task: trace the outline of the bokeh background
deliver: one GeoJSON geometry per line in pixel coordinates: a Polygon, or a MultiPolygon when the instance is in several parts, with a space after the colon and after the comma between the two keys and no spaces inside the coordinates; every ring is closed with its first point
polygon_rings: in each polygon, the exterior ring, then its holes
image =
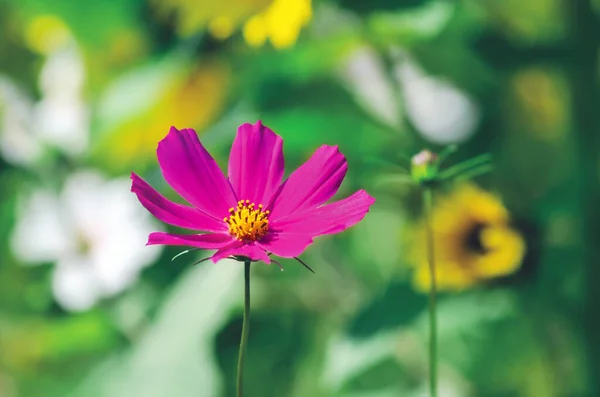
{"type": "MultiPolygon", "coordinates": [[[[600,2],[584,0],[330,0],[114,0],[90,1],[0,0],[0,397],[232,396],[242,311],[242,266],[235,262],[190,264],[211,253],[195,252],[170,261],[183,247],[145,247],[148,232],[171,229],[150,217],[130,192],[129,173],[133,170],[174,201],[178,198],[163,180],[155,158],[156,145],[171,126],[195,128],[206,147],[224,167],[237,126],[260,119],[284,138],[287,173],[303,162],[320,144],[337,144],[349,160],[349,172],[338,197],[364,187],[378,200],[362,223],[340,235],[321,237],[302,257],[317,273],[311,274],[293,260],[282,260],[284,271],[275,266],[253,265],[251,330],[247,361],[247,395],[266,397],[374,397],[427,395],[427,298],[414,280],[414,267],[425,242],[418,237],[421,212],[419,189],[406,181],[410,157],[425,147],[438,152],[451,143],[459,148],[447,161],[448,166],[483,153],[491,153],[496,168],[490,173],[474,177],[469,186],[491,196],[486,199],[463,197],[447,220],[455,236],[439,248],[486,256],[487,250],[455,231],[479,225],[470,217],[490,200],[507,214],[506,227],[515,232],[524,251],[499,245],[491,263],[512,258],[504,269],[442,292],[439,303],[441,396],[600,396],[600,107],[599,84],[600,2]]],[[[460,268],[477,273],[477,262],[465,261],[460,268]]]]}

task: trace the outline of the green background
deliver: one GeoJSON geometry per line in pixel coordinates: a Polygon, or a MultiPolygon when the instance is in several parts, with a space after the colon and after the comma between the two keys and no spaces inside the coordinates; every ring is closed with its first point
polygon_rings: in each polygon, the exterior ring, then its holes
{"type": "MultiPolygon", "coordinates": [[[[443,293],[439,301],[440,389],[445,396],[600,396],[600,155],[600,4],[583,0],[339,1],[313,1],[313,17],[292,49],[249,48],[238,31],[226,41],[212,39],[200,25],[193,36],[177,36],[177,18],[142,0],[89,1],[0,0],[0,78],[13,84],[34,104],[44,99],[39,79],[49,55],[36,52],[26,40],[28,27],[34,19],[49,14],[63,21],[71,32],[85,70],[80,99],[89,110],[89,145],[78,156],[44,142],[41,155],[24,163],[0,156],[0,397],[107,396],[233,396],[242,307],[242,266],[233,262],[189,264],[207,254],[198,252],[171,260],[182,249],[167,246],[128,288],[82,312],[65,311],[53,298],[51,282],[54,263],[25,267],[10,243],[23,197],[41,185],[58,193],[70,174],[92,168],[110,178],[128,177],[133,170],[170,198],[176,197],[161,179],[154,154],[155,145],[173,123],[170,113],[185,105],[191,125],[176,125],[196,128],[204,144],[223,167],[238,124],[259,119],[285,139],[286,176],[322,144],[337,144],[348,159],[349,171],[338,198],[363,187],[378,199],[363,222],[340,235],[321,237],[301,256],[317,273],[312,275],[293,260],[282,260],[285,271],[259,263],[252,267],[253,302],[246,375],[246,395],[266,397],[374,397],[427,395],[427,299],[413,290],[401,242],[420,212],[418,189],[393,179],[396,170],[373,159],[409,166],[407,159],[425,147],[439,152],[445,142],[461,142],[449,165],[489,151],[496,169],[475,182],[501,196],[527,245],[527,254],[518,273],[459,293],[443,293]],[[419,69],[420,77],[442,82],[470,100],[473,123],[462,139],[443,133],[433,140],[411,114],[410,94],[420,87],[397,73],[408,62],[419,69]],[[217,85],[193,87],[187,96],[177,91],[198,69],[217,85]],[[357,57],[376,65],[347,76],[357,57]],[[151,125],[163,133],[136,143],[151,125]]],[[[0,93],[0,122],[12,116],[12,98],[0,93]]],[[[453,108],[430,106],[426,118],[442,117],[453,108]]]]}

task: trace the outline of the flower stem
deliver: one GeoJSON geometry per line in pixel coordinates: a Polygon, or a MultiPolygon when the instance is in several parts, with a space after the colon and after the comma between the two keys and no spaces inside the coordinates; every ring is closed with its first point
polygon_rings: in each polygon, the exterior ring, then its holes
{"type": "Polygon", "coordinates": [[[437,331],[436,308],[436,274],[434,254],[434,244],[432,218],[433,202],[433,189],[429,186],[425,186],[423,190],[423,197],[426,220],[427,248],[427,257],[429,266],[430,278],[429,309],[429,325],[430,329],[429,352],[429,375],[430,397],[437,397],[437,331]]]}
{"type": "Polygon", "coordinates": [[[242,332],[239,349],[237,371],[237,397],[243,397],[243,384],[244,362],[245,355],[249,331],[250,301],[250,268],[251,260],[244,260],[244,284],[245,288],[244,299],[244,306],[242,332]]]}

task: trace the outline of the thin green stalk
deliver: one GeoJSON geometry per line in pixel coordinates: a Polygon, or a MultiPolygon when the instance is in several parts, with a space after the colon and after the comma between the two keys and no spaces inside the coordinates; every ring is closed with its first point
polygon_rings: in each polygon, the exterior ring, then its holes
{"type": "Polygon", "coordinates": [[[250,270],[251,260],[245,260],[244,265],[244,284],[245,288],[244,301],[244,307],[242,331],[239,349],[237,372],[237,397],[243,397],[243,384],[244,362],[245,355],[249,331],[250,301],[250,270]]]}
{"type": "Polygon", "coordinates": [[[456,176],[473,168],[486,165],[491,161],[491,154],[483,154],[473,158],[451,167],[439,173],[440,178],[444,180],[450,179],[456,176]]]}
{"type": "Polygon", "coordinates": [[[437,330],[436,307],[436,274],[434,252],[434,244],[432,218],[433,200],[433,192],[432,187],[426,186],[423,191],[423,197],[426,220],[426,231],[427,257],[429,266],[430,278],[429,311],[429,325],[430,329],[429,352],[429,375],[430,397],[437,397],[437,330]]]}
{"type": "Polygon", "coordinates": [[[439,167],[451,154],[455,153],[458,149],[458,145],[454,144],[446,146],[439,154],[437,163],[439,167]]]}
{"type": "Polygon", "coordinates": [[[471,179],[478,176],[492,172],[495,168],[493,164],[483,164],[475,168],[465,171],[461,174],[454,177],[454,181],[461,181],[471,179]]]}

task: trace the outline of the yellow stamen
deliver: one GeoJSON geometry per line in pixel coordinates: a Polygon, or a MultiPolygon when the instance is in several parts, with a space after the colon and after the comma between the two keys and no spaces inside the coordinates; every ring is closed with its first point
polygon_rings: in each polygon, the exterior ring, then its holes
{"type": "Polygon", "coordinates": [[[268,232],[268,216],[271,211],[263,210],[263,204],[256,205],[248,200],[240,200],[236,208],[229,208],[230,216],[223,219],[228,224],[230,234],[235,237],[240,241],[251,242],[256,241],[263,237],[268,232]]]}

